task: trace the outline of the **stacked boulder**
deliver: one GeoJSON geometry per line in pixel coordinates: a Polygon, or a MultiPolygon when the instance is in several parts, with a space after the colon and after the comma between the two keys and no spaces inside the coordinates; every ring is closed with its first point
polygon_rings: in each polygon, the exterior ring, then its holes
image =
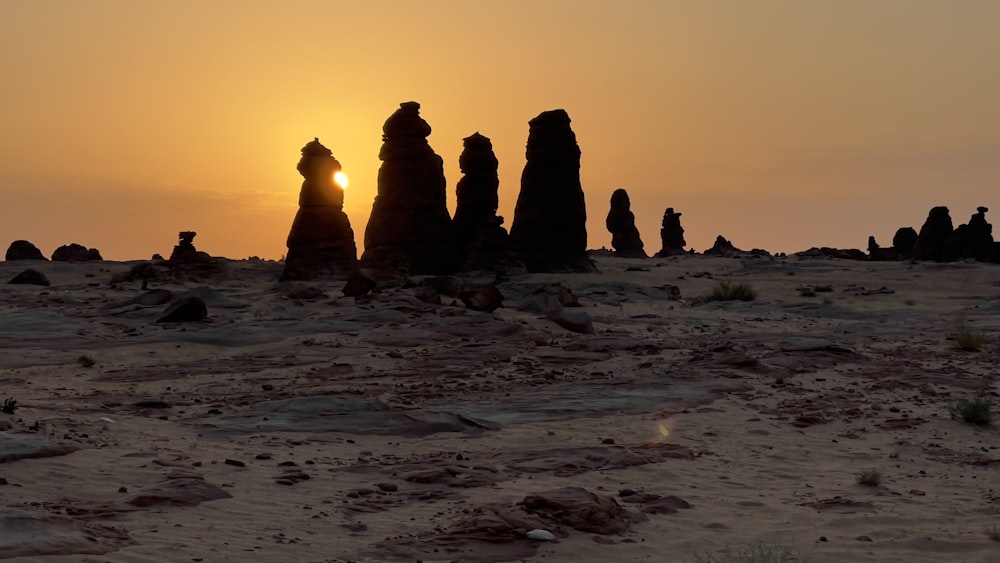
{"type": "Polygon", "coordinates": [[[526,164],[522,174],[521,185],[510,233],[512,247],[530,272],[594,272],[597,268],[587,254],[586,211],[585,199],[580,180],[580,149],[570,125],[570,118],[564,109],[545,111],[530,121],[526,152],[526,164]]]}
{"type": "MultiPolygon", "coordinates": [[[[685,251],[686,242],[683,235],[684,231],[680,221],[681,213],[676,213],[672,207],[666,209],[662,218],[660,235],[661,237],[661,250],[655,255],[658,257],[664,257],[674,255],[683,254],[685,251]]],[[[720,236],[716,242],[719,243],[719,239],[726,240],[720,236]]]]}
{"type": "Polygon", "coordinates": [[[288,250],[281,280],[307,280],[326,275],[345,276],[355,269],[357,261],[357,251],[353,231],[348,217],[343,210],[344,198],[344,186],[339,184],[338,175],[342,169],[341,164],[333,156],[331,151],[315,138],[301,149],[302,155],[296,169],[304,177],[299,196],[299,208],[294,218],[286,243],[288,250]]]}

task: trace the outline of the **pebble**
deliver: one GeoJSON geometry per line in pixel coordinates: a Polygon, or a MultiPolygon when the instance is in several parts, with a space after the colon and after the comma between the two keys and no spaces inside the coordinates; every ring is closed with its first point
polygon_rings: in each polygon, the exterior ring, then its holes
{"type": "Polygon", "coordinates": [[[546,530],[540,529],[534,529],[526,533],[526,538],[539,541],[551,541],[555,539],[555,535],[546,530]]]}
{"type": "Polygon", "coordinates": [[[866,535],[861,535],[856,538],[857,541],[868,542],[873,542],[873,539],[866,535]]]}

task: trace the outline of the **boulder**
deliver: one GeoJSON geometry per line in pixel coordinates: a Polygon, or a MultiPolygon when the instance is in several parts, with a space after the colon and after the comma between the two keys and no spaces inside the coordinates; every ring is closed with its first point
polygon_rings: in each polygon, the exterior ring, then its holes
{"type": "Polygon", "coordinates": [[[580,179],[580,150],[566,110],[559,109],[541,113],[529,122],[529,132],[526,150],[526,160],[510,233],[511,246],[530,272],[593,272],[598,269],[587,254],[586,205],[580,179]]]}
{"type": "Polygon", "coordinates": [[[156,322],[161,323],[196,322],[201,322],[207,318],[207,307],[205,303],[201,298],[193,296],[190,296],[179,299],[166,308],[163,314],[156,322]]]}
{"type": "Polygon", "coordinates": [[[5,259],[8,261],[21,260],[46,260],[40,250],[30,242],[25,240],[15,240],[8,248],[5,259]]]}
{"type": "Polygon", "coordinates": [[[46,276],[43,273],[33,269],[26,269],[7,282],[10,284],[23,284],[30,285],[49,286],[50,282],[46,276]]]}
{"type": "Polygon", "coordinates": [[[452,222],[446,203],[446,183],[443,170],[443,160],[431,148],[426,139],[432,128],[419,115],[420,104],[416,102],[405,102],[383,125],[383,144],[379,154],[382,164],[379,170],[377,193],[364,235],[365,249],[359,264],[374,271],[377,279],[381,279],[383,270],[405,268],[410,275],[441,274],[456,271],[460,259],[455,242],[452,222]]]}
{"type": "Polygon", "coordinates": [[[77,262],[103,260],[102,256],[98,250],[93,248],[89,249],[79,244],[71,243],[70,244],[61,246],[54,251],[51,257],[51,261],[70,261],[77,262]]]}
{"type": "Polygon", "coordinates": [[[342,170],[341,164],[333,156],[331,151],[315,138],[301,149],[301,157],[296,169],[304,177],[299,196],[299,208],[294,218],[286,243],[288,250],[281,280],[306,280],[326,276],[345,276],[355,269],[357,262],[357,251],[353,231],[348,217],[343,210],[344,196],[343,176],[337,176],[342,170]]]}
{"type": "Polygon", "coordinates": [[[610,208],[606,220],[606,227],[612,236],[611,244],[615,251],[615,256],[631,258],[646,258],[647,254],[644,250],[644,245],[639,232],[635,224],[635,217],[630,208],[630,199],[626,190],[619,188],[614,191],[610,200],[610,208]]]}

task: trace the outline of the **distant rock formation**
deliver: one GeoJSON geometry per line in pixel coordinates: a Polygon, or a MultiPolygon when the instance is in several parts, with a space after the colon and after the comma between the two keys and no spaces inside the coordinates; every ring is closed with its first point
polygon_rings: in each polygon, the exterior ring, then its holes
{"type": "Polygon", "coordinates": [[[735,247],[731,242],[721,235],[718,235],[712,247],[704,251],[705,255],[726,257],[746,252],[735,247]]]}
{"type": "Polygon", "coordinates": [[[728,257],[755,256],[771,256],[771,253],[762,249],[753,249],[749,251],[743,250],[736,247],[728,240],[721,235],[718,235],[712,248],[705,250],[704,254],[709,256],[728,257]]]}
{"type": "Polygon", "coordinates": [[[992,234],[992,226],[985,220],[985,214],[989,209],[980,205],[976,213],[972,215],[968,223],[958,226],[945,243],[945,259],[972,258],[979,261],[990,261],[994,259],[994,240],[992,234]]]}
{"type": "Polygon", "coordinates": [[[195,231],[182,231],[178,233],[179,243],[175,245],[171,255],[168,261],[172,264],[187,264],[203,262],[207,262],[211,260],[211,256],[205,252],[199,251],[194,247],[193,240],[197,234],[195,231]]]}
{"type": "Polygon", "coordinates": [[[794,256],[800,257],[823,258],[831,258],[862,261],[868,260],[869,256],[859,249],[844,249],[829,247],[812,247],[810,249],[794,253],[794,256]]]}
{"type": "Polygon", "coordinates": [[[52,261],[71,261],[75,262],[90,261],[99,261],[103,259],[99,251],[95,248],[89,249],[79,244],[71,243],[70,244],[61,246],[54,251],[51,258],[52,261]]]}
{"type": "Polygon", "coordinates": [[[882,248],[877,242],[874,236],[869,236],[868,243],[868,255],[870,260],[875,261],[896,261],[901,259],[902,257],[898,251],[894,247],[882,248]]]}
{"type": "Polygon", "coordinates": [[[223,274],[226,269],[225,261],[213,257],[207,253],[196,249],[193,243],[197,233],[193,231],[182,231],[178,233],[179,242],[174,247],[170,257],[166,262],[172,276],[177,277],[184,277],[195,280],[206,277],[215,277],[223,274]]]}
{"type": "Polygon", "coordinates": [[[610,201],[610,208],[606,220],[606,227],[613,237],[611,243],[616,256],[631,258],[644,258],[648,257],[644,249],[644,245],[639,232],[635,224],[635,217],[630,208],[630,199],[625,189],[619,188],[613,192],[610,201]]]}
{"type": "Polygon", "coordinates": [[[38,248],[30,242],[25,240],[16,240],[10,244],[7,250],[5,259],[8,261],[21,260],[47,260],[38,248]]]}
{"type": "MultiPolygon", "coordinates": [[[[671,207],[666,209],[662,219],[660,235],[661,237],[661,250],[655,255],[658,257],[663,257],[680,254],[684,253],[684,249],[686,242],[683,235],[684,230],[680,222],[681,213],[675,213],[674,209],[671,207]]],[[[719,241],[717,238],[717,245],[719,241]]]]}
{"type": "Polygon", "coordinates": [[[893,247],[899,254],[902,259],[908,259],[912,258],[913,250],[915,244],[918,238],[918,233],[913,227],[904,227],[898,229],[894,235],[893,240],[893,247]]]}
{"type": "Polygon", "coordinates": [[[304,178],[299,195],[299,208],[294,218],[286,243],[288,249],[281,280],[309,280],[326,275],[345,276],[355,269],[357,262],[357,250],[353,232],[348,216],[343,212],[344,196],[344,187],[338,184],[334,175],[342,170],[341,164],[333,156],[331,151],[315,138],[301,149],[301,157],[296,168],[304,178]]]}
{"type": "Polygon", "coordinates": [[[449,273],[457,269],[459,259],[451,220],[446,203],[446,184],[441,157],[435,153],[426,140],[432,128],[419,114],[420,105],[416,102],[405,102],[388,118],[383,127],[383,144],[378,157],[382,162],[378,177],[378,190],[364,235],[365,249],[360,261],[360,266],[371,268],[378,277],[383,272],[404,270],[415,275],[449,273]]]}
{"type": "Polygon", "coordinates": [[[917,260],[930,260],[939,261],[945,259],[945,242],[954,230],[948,208],[944,206],[939,206],[931,209],[927,218],[920,230],[912,251],[912,257],[917,260]]]}
{"type": "Polygon", "coordinates": [[[579,173],[581,152],[574,133],[570,127],[570,119],[566,111],[559,109],[541,113],[530,121],[526,152],[527,161],[523,173],[510,234],[512,247],[531,272],[594,272],[596,267],[587,254],[586,207],[579,173]]]}

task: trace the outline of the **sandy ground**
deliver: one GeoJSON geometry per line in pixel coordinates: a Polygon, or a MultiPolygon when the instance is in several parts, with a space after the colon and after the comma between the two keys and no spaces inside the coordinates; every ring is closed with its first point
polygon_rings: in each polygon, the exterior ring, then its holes
{"type": "Polygon", "coordinates": [[[438,305],[419,300],[416,288],[400,288],[357,300],[341,296],[342,281],[279,285],[280,263],[231,261],[221,278],[153,281],[149,288],[198,293],[208,303],[209,319],[201,323],[156,323],[166,304],[146,305],[138,282],[108,283],[131,263],[0,262],[4,281],[30,266],[48,275],[52,286],[0,285],[0,399],[16,398],[14,414],[0,413],[0,557],[61,561],[694,561],[725,549],[779,545],[812,562],[1000,562],[1000,432],[952,419],[948,406],[982,394],[997,404],[1000,319],[1000,268],[989,264],[873,263],[821,259],[680,257],[630,261],[599,256],[600,274],[530,275],[501,284],[506,306],[493,313],[474,312],[448,296],[438,305]],[[556,282],[571,290],[594,324],[593,334],[572,332],[524,306],[534,291],[556,282]],[[750,283],[760,296],[753,302],[700,302],[719,280],[750,283]],[[959,321],[987,336],[980,352],[960,352],[952,339],[959,321]],[[553,542],[524,538],[533,528],[551,531],[553,542]],[[878,471],[878,486],[857,484],[863,471],[878,471]],[[668,284],[680,287],[681,300],[670,300],[668,284]],[[801,287],[829,289],[804,297],[801,287]]]}

